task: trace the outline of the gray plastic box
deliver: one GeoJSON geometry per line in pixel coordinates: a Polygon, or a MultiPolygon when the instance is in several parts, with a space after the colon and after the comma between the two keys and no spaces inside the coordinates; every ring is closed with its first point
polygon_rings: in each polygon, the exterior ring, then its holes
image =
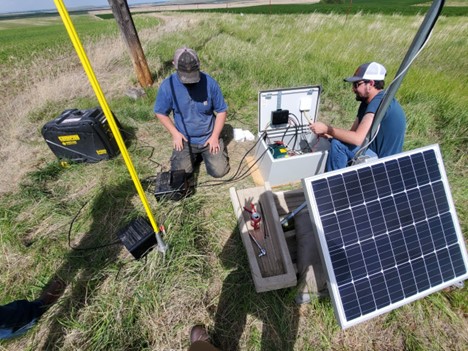
{"type": "Polygon", "coordinates": [[[255,159],[264,182],[268,182],[273,186],[295,182],[307,177],[319,174],[324,172],[330,146],[329,141],[324,138],[317,138],[310,130],[308,126],[309,122],[315,122],[318,114],[321,85],[303,87],[260,91],[258,97],[258,120],[259,130],[258,137],[262,139],[258,141],[255,151],[255,159]],[[279,110],[289,110],[289,121],[285,124],[272,125],[272,112],[279,110]],[[288,151],[286,156],[284,152],[275,152],[276,143],[283,143],[288,151]]]}

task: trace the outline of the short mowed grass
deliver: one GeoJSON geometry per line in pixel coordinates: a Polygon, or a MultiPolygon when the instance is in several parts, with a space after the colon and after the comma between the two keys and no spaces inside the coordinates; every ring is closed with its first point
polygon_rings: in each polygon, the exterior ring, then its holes
{"type": "MultiPolygon", "coordinates": [[[[30,332],[21,338],[0,343],[0,350],[184,350],[188,348],[188,331],[193,324],[206,323],[215,343],[226,350],[465,350],[468,342],[468,292],[466,287],[439,292],[344,331],[337,325],[330,298],[314,299],[311,304],[299,306],[294,303],[295,288],[256,294],[229,197],[229,187],[248,188],[255,186],[250,176],[236,183],[212,184],[201,166],[196,194],[178,202],[164,200],[156,202],[145,180],[168,166],[171,149],[171,138],[153,117],[152,106],[160,81],[172,71],[170,64],[174,49],[186,44],[198,50],[203,68],[219,81],[229,106],[228,126],[257,132],[257,93],[261,90],[320,84],[323,89],[318,119],[346,128],[352,124],[357,106],[350,87],[341,80],[363,62],[375,60],[387,66],[389,81],[394,76],[423,18],[390,14],[260,14],[160,13],[135,15],[134,19],[155,81],[154,86],[146,89],[146,96],[137,100],[126,97],[119,82],[129,87],[137,84],[133,74],[126,74],[131,63],[125,50],[110,65],[94,67],[112,110],[124,127],[130,153],[158,224],[165,224],[169,249],[165,256],[155,250],[137,262],[119,242],[117,232],[137,216],[145,214],[121,156],[94,164],[75,164],[62,168],[40,135],[40,128],[66,108],[93,108],[98,101],[89,93],[65,99],[66,91],[55,90],[44,71],[56,69],[57,59],[70,61],[66,68],[79,72],[81,67],[60,23],[49,24],[40,31],[34,26],[0,31],[1,73],[15,87],[1,86],[5,105],[27,95],[33,86],[45,86],[53,92],[46,100],[20,106],[25,116],[16,123],[28,126],[19,142],[28,146],[30,153],[2,161],[2,168],[20,168],[27,171],[20,181],[11,184],[0,196],[0,273],[1,305],[16,299],[35,299],[50,279],[58,275],[68,285],[65,293],[30,332]],[[121,77],[108,78],[105,72],[120,67],[121,77]],[[18,81],[14,77],[26,73],[30,79],[18,81]]],[[[467,35],[466,16],[446,17],[442,15],[427,46],[413,64],[397,94],[409,120],[404,150],[436,143],[440,145],[462,232],[466,234],[468,227],[467,153],[468,97],[467,35]]],[[[85,46],[106,54],[121,40],[114,21],[72,16],[85,46]]],[[[232,170],[226,179],[234,174],[242,157],[253,143],[229,143],[232,170]]],[[[3,108],[1,118],[11,118],[3,108]]],[[[3,129],[2,138],[12,137],[3,129]]]]}

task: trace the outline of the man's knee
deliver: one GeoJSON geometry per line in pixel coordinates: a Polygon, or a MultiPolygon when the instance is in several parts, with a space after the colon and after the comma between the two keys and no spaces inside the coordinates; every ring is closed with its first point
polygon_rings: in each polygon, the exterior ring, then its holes
{"type": "Polygon", "coordinates": [[[212,167],[208,168],[207,166],[207,173],[211,176],[215,178],[220,178],[224,176],[230,171],[230,167],[228,161],[227,163],[227,160],[225,164],[220,164],[212,165],[212,167]]]}
{"type": "Polygon", "coordinates": [[[336,139],[332,139],[327,161],[326,168],[326,172],[344,168],[346,167],[349,160],[348,153],[349,153],[347,145],[336,139]]]}

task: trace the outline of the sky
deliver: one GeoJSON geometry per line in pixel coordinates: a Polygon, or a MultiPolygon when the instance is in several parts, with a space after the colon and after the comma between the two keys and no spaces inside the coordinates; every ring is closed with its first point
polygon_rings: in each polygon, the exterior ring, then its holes
{"type": "MultiPolygon", "coordinates": [[[[52,10],[56,10],[55,4],[53,0],[0,0],[0,13],[21,12],[31,11],[52,10]]],[[[64,4],[67,9],[71,9],[75,7],[100,7],[109,6],[108,0],[62,0],[64,4]]],[[[135,4],[148,3],[154,2],[155,3],[168,1],[166,0],[126,0],[130,6],[135,4]]]]}

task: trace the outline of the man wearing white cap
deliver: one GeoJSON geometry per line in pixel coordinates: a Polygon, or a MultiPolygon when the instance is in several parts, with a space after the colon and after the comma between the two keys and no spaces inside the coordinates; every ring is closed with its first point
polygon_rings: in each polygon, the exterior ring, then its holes
{"type": "MultiPolygon", "coordinates": [[[[347,82],[350,82],[357,101],[361,102],[354,122],[350,130],[346,130],[330,126],[318,121],[310,125],[310,130],[320,136],[326,136],[332,138],[326,166],[326,171],[344,168],[353,159],[363,143],[371,127],[376,112],[384,95],[384,81],[386,74],[386,68],[377,62],[371,62],[360,65],[353,76],[343,79],[347,82]]],[[[375,137],[368,146],[366,154],[372,156],[383,157],[396,154],[402,151],[406,127],[406,119],[405,114],[397,100],[393,99],[380,123],[380,127],[375,137]]]]}
{"type": "Polygon", "coordinates": [[[183,170],[190,175],[193,171],[195,162],[201,157],[205,163],[208,174],[217,178],[221,177],[229,172],[229,159],[220,134],[227,118],[227,106],[218,83],[209,75],[200,71],[200,63],[197,53],[189,48],[183,47],[176,50],[173,60],[176,71],[163,81],[158,92],[154,107],[154,111],[158,119],[171,134],[173,145],[173,153],[171,159],[171,170],[183,170]],[[172,111],[174,122],[168,117],[172,111]]]}

